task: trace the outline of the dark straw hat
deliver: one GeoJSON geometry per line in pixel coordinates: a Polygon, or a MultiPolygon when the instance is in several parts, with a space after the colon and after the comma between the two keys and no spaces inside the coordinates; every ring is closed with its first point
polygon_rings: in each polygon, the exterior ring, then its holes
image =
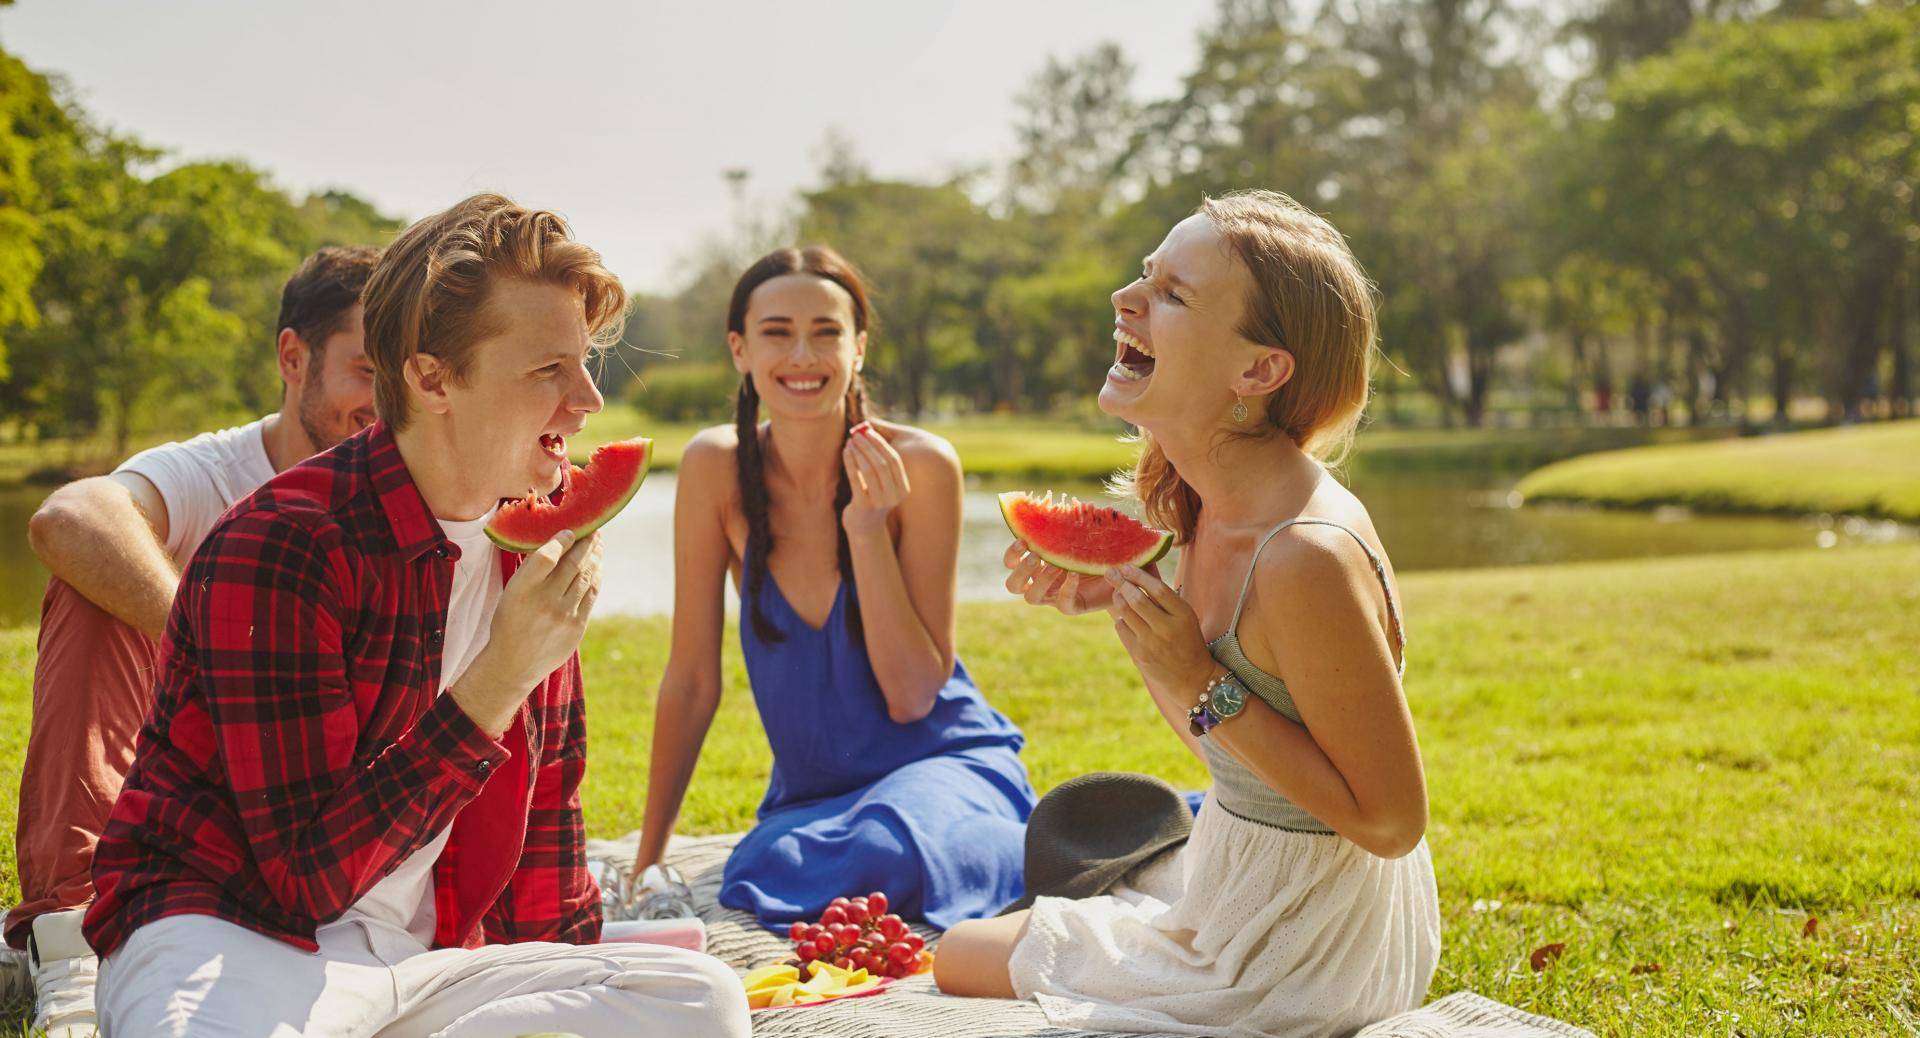
{"type": "Polygon", "coordinates": [[[1044,795],[1031,814],[1025,838],[1025,896],[1005,908],[1001,914],[1030,908],[1038,896],[1085,898],[1106,892],[1135,867],[1186,841],[1192,828],[1193,811],[1178,791],[1158,778],[1138,773],[1098,772],[1071,778],[1044,795]]]}

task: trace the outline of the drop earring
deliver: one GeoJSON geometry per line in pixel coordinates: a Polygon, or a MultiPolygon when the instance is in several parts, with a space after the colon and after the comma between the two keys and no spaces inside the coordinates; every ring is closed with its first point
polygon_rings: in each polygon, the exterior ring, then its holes
{"type": "Polygon", "coordinates": [[[1244,398],[1238,398],[1232,412],[1233,421],[1237,424],[1245,424],[1248,419],[1249,415],[1248,409],[1244,398]]]}

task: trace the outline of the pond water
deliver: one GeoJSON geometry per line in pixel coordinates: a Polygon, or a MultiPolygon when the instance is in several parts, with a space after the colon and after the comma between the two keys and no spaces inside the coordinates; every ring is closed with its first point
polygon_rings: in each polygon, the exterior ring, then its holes
{"type": "MultiPolygon", "coordinates": [[[[1512,505],[1511,479],[1479,473],[1371,475],[1361,471],[1353,480],[1399,572],[1775,548],[1836,547],[1920,536],[1920,531],[1890,523],[1845,519],[1697,516],[1677,508],[1650,513],[1559,507],[1519,509],[1512,505]]],[[[652,475],[627,509],[607,527],[606,580],[597,610],[602,613],[648,614],[670,612],[672,597],[672,505],[676,481],[671,473],[652,475]]],[[[44,487],[0,487],[0,627],[35,622],[46,573],[28,548],[25,523],[49,489],[44,487]]],[[[1001,555],[1009,539],[992,495],[1007,486],[972,486],[966,495],[958,582],[962,600],[1005,600],[1001,555]]],[[[1092,501],[1100,496],[1097,484],[1054,483],[1050,486],[1092,501]]]]}

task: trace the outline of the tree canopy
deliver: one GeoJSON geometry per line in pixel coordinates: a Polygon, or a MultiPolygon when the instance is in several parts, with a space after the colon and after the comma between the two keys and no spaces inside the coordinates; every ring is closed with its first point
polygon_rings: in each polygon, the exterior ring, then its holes
{"type": "Polygon", "coordinates": [[[15,434],[66,435],[107,434],[121,451],[134,431],[193,427],[214,416],[257,413],[278,403],[280,390],[272,348],[281,285],[303,255],[324,244],[382,243],[398,225],[363,200],[338,190],[294,200],[259,171],[236,162],[169,162],[160,152],[97,127],[54,83],[0,51],[0,413],[15,434]]]}

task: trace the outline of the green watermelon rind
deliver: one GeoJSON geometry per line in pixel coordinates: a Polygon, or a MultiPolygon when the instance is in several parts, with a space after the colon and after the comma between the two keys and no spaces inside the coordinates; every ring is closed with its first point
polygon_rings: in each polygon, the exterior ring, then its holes
{"type": "Polygon", "coordinates": [[[1051,565],[1067,571],[1089,576],[1103,576],[1111,566],[1122,565],[1144,568],[1162,559],[1171,549],[1174,538],[1172,533],[1142,526],[1160,535],[1157,543],[1149,549],[1131,558],[1106,562],[1096,562],[1079,559],[1033,545],[1019,527],[1009,507],[1016,501],[1030,501],[1036,504],[1042,503],[1024,491],[1010,491],[997,495],[997,501],[1004,521],[1013,536],[1027,546],[1028,550],[1051,565]]]}
{"type": "MultiPolygon", "coordinates": [[[[584,524],[574,527],[576,540],[585,538],[609,522],[626,507],[637,493],[650,471],[653,458],[653,441],[645,438],[637,438],[644,451],[640,465],[631,485],[621,497],[584,524]]],[[[490,522],[485,531],[487,537],[496,545],[504,550],[526,555],[539,548],[546,540],[530,544],[518,541],[495,530],[490,522]]],[[[585,471],[592,472],[591,460],[585,471]]],[[[637,440],[620,441],[631,444],[637,440]]]]}

